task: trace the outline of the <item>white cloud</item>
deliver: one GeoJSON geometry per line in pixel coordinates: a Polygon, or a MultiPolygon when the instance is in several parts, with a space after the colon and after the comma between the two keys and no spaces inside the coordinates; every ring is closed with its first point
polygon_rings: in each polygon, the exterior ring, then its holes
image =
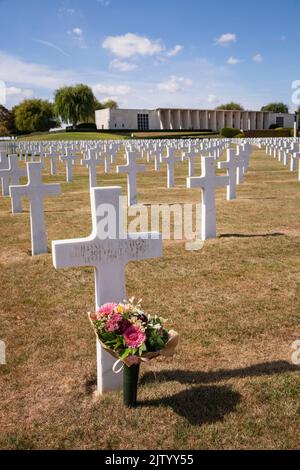
{"type": "Polygon", "coordinates": [[[62,54],[68,57],[70,57],[71,56],[64,51],[64,50],[52,43],[51,42],[38,39],[35,41],[38,42],[40,44],[53,49],[56,50],[62,54]]]}
{"type": "Polygon", "coordinates": [[[175,93],[179,91],[182,91],[185,87],[192,86],[192,81],[189,79],[183,77],[179,77],[174,75],[173,74],[168,81],[164,82],[158,84],[157,87],[160,91],[164,91],[170,93],[175,93]]]}
{"type": "Polygon", "coordinates": [[[87,48],[84,37],[83,31],[81,28],[77,27],[74,27],[72,31],[68,31],[67,34],[71,36],[79,48],[84,49],[86,49],[87,48]]]}
{"type": "Polygon", "coordinates": [[[207,102],[211,104],[218,103],[219,101],[218,97],[214,94],[209,94],[207,98],[207,102]]]}
{"type": "Polygon", "coordinates": [[[259,63],[263,62],[263,58],[261,54],[257,54],[253,56],[253,61],[257,63],[259,63]]]}
{"type": "Polygon", "coordinates": [[[166,48],[157,41],[154,41],[146,37],[137,35],[132,33],[128,33],[120,36],[109,36],[103,41],[102,46],[103,48],[108,50],[111,53],[118,57],[125,58],[129,58],[135,56],[152,56],[161,52],[166,48]]]}
{"type": "Polygon", "coordinates": [[[92,88],[96,96],[107,95],[112,95],[116,96],[121,95],[126,95],[130,93],[131,89],[129,86],[125,85],[114,85],[98,84],[94,84],[92,88]]]}
{"type": "Polygon", "coordinates": [[[79,80],[74,73],[70,71],[53,69],[48,66],[34,63],[26,62],[19,58],[14,56],[12,56],[0,51],[0,60],[1,80],[2,80],[10,84],[27,85],[38,88],[53,89],[66,84],[75,83],[79,80]]]}
{"type": "Polygon", "coordinates": [[[97,0],[97,4],[98,3],[102,6],[106,7],[110,5],[111,1],[110,3],[110,0],[97,0]]]}
{"type": "MultiPolygon", "coordinates": [[[[32,98],[34,94],[32,89],[24,89],[12,86],[8,87],[4,87],[2,90],[2,94],[4,98],[3,103],[3,104],[9,106],[7,107],[11,107],[23,100],[25,99],[32,98]]],[[[2,100],[1,99],[0,104],[2,104],[2,100]]]]}
{"type": "Polygon", "coordinates": [[[120,59],[114,59],[114,60],[110,62],[110,67],[121,71],[124,72],[132,71],[136,69],[137,68],[136,64],[134,64],[119,60],[120,59]]]}
{"type": "Polygon", "coordinates": [[[169,57],[173,57],[177,55],[183,48],[183,46],[181,45],[176,45],[176,46],[168,51],[167,51],[166,55],[169,57]]]}
{"type": "Polygon", "coordinates": [[[237,39],[237,38],[236,34],[232,33],[224,33],[226,34],[222,34],[219,38],[216,39],[215,44],[215,45],[226,46],[232,43],[235,43],[237,39]]]}
{"type": "Polygon", "coordinates": [[[231,65],[235,65],[241,63],[242,61],[232,56],[227,60],[227,64],[231,65]]]}
{"type": "Polygon", "coordinates": [[[5,91],[6,91],[6,95],[9,97],[16,96],[16,95],[21,96],[25,98],[28,98],[33,96],[33,91],[29,89],[24,89],[11,86],[13,87],[7,87],[5,91]]]}

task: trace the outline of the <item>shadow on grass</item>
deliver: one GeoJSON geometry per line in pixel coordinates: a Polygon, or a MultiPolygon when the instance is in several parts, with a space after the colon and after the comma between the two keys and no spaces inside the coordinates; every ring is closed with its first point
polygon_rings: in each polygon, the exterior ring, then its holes
{"type": "MultiPolygon", "coordinates": [[[[52,252],[50,247],[47,247],[47,252],[41,253],[37,255],[34,256],[40,256],[40,257],[47,254],[51,254],[52,252]]],[[[29,249],[27,251],[26,249],[26,254],[31,257],[33,257],[32,251],[33,250],[29,249]]]]}
{"type": "Polygon", "coordinates": [[[239,197],[239,200],[271,200],[278,199],[277,197],[239,197]]]}
{"type": "MultiPolygon", "coordinates": [[[[138,400],[138,407],[169,407],[173,408],[174,412],[188,420],[191,424],[200,425],[212,423],[223,420],[226,414],[236,411],[237,404],[241,401],[241,395],[237,392],[233,391],[231,387],[227,386],[203,385],[185,390],[173,395],[156,399],[146,400],[138,400]]],[[[95,378],[88,378],[85,383],[85,390],[88,395],[92,395],[96,388],[96,382],[95,378]]]]}
{"type": "MultiPolygon", "coordinates": [[[[192,425],[200,425],[213,423],[224,420],[225,415],[236,411],[237,406],[242,397],[239,393],[233,390],[230,386],[222,385],[207,385],[205,384],[217,383],[227,379],[236,378],[256,377],[268,375],[272,375],[284,372],[299,372],[299,367],[293,365],[285,361],[275,361],[237,369],[223,369],[207,372],[183,370],[163,370],[156,373],[152,372],[146,372],[140,380],[140,385],[144,385],[151,382],[158,382],[160,383],[174,381],[188,385],[196,385],[171,396],[148,400],[138,400],[138,407],[169,407],[173,408],[174,412],[188,420],[192,425]]],[[[86,379],[85,386],[86,393],[90,395],[95,391],[96,385],[96,378],[91,377],[86,379]]]]}
{"type": "Polygon", "coordinates": [[[137,406],[144,407],[157,407],[159,406],[172,407],[175,413],[182,416],[194,425],[200,425],[212,423],[223,420],[226,414],[236,411],[237,404],[241,401],[241,395],[230,388],[226,386],[201,386],[185,390],[169,397],[158,399],[139,401],[137,406]]]}
{"type": "MultiPolygon", "coordinates": [[[[44,213],[65,213],[74,212],[74,209],[70,209],[62,210],[64,209],[60,210],[55,209],[51,210],[44,210],[44,213]]],[[[23,209],[22,213],[27,214],[31,213],[30,212],[30,210],[26,210],[28,209],[24,210],[23,209]]]]}
{"type": "Polygon", "coordinates": [[[259,234],[241,234],[237,233],[227,234],[220,234],[218,238],[229,238],[233,237],[242,238],[246,238],[265,237],[277,237],[284,236],[286,235],[284,233],[276,232],[273,233],[259,234]]]}
{"type": "Polygon", "coordinates": [[[226,379],[237,378],[258,377],[268,375],[273,375],[284,372],[299,372],[300,368],[286,361],[273,361],[273,362],[257,364],[248,367],[235,369],[222,369],[214,371],[205,372],[201,371],[175,370],[163,370],[156,373],[151,372],[145,373],[141,379],[141,384],[155,381],[158,382],[162,382],[175,381],[184,384],[199,384],[216,383],[226,379]]]}

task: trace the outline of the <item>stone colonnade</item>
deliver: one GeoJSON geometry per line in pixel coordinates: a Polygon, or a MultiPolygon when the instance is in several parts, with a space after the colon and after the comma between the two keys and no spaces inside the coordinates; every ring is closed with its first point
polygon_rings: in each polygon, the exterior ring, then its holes
{"type": "Polygon", "coordinates": [[[272,113],[268,112],[244,111],[210,110],[174,109],[158,109],[158,115],[160,123],[160,129],[166,130],[189,130],[210,129],[214,131],[219,131],[225,127],[235,128],[245,130],[258,130],[269,129],[271,122],[271,117],[272,113]]]}

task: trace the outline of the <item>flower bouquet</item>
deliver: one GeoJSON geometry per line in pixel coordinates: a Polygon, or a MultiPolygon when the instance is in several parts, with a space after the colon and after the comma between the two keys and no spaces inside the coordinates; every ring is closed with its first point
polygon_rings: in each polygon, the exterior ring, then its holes
{"type": "Polygon", "coordinates": [[[134,303],[134,297],[127,302],[121,303],[107,303],[101,306],[96,313],[89,313],[89,318],[95,330],[96,335],[105,350],[117,359],[123,362],[124,366],[124,381],[123,388],[124,404],[131,407],[136,406],[138,376],[141,362],[147,362],[160,355],[167,356],[172,356],[178,343],[178,334],[172,330],[168,331],[163,327],[166,320],[157,316],[152,316],[144,312],[141,308],[141,301],[134,303]]]}

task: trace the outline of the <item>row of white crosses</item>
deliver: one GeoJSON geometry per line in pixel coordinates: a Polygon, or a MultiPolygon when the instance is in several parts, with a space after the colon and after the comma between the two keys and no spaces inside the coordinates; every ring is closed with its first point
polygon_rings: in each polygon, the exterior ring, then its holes
{"type": "MultiPolygon", "coordinates": [[[[52,242],[53,263],[56,268],[63,268],[87,266],[93,266],[95,271],[95,285],[96,309],[105,302],[120,302],[126,297],[125,286],[125,268],[127,261],[158,257],[162,255],[162,239],[160,234],[148,232],[144,233],[125,234],[122,228],[122,221],[120,211],[121,188],[91,188],[91,206],[93,230],[89,237],[82,239],[65,240],[52,242]],[[107,224],[106,213],[108,204],[114,208],[115,234],[113,240],[103,237],[103,229],[107,224]]],[[[215,219],[215,188],[224,185],[236,184],[236,164],[234,159],[233,151],[227,150],[227,169],[231,176],[216,176],[214,168],[215,157],[201,157],[202,173],[201,177],[188,177],[188,187],[200,187],[203,192],[203,213],[202,238],[204,239],[215,236],[216,232],[215,219]]],[[[122,374],[114,374],[112,371],[114,360],[101,346],[100,342],[96,339],[97,375],[97,391],[101,394],[107,391],[121,388],[123,379],[122,374]]],[[[145,171],[144,165],[136,165],[136,153],[128,151],[127,156],[127,165],[118,166],[118,173],[125,172],[131,181],[131,191],[135,187],[137,171],[145,171]]],[[[168,149],[167,157],[170,168],[174,165],[174,154],[173,149],[168,149]]],[[[128,205],[135,201],[135,193],[131,192],[129,196],[128,205]]],[[[228,194],[233,197],[232,191],[228,194]]]]}
{"type": "MultiPolygon", "coordinates": [[[[53,261],[56,268],[61,268],[87,266],[94,266],[95,273],[96,308],[108,301],[121,301],[126,297],[125,288],[125,267],[128,261],[162,256],[162,242],[161,235],[157,233],[145,233],[127,234],[123,232],[120,210],[120,204],[121,188],[91,188],[91,206],[93,230],[89,237],[82,239],[65,240],[52,242],[53,261]],[[115,237],[109,239],[105,237],[104,228],[107,224],[106,213],[108,205],[113,208],[115,224],[115,237]]],[[[221,185],[229,185],[232,180],[227,176],[216,176],[214,168],[215,157],[201,157],[202,173],[201,177],[188,177],[188,187],[200,187],[203,192],[203,213],[204,227],[202,233],[203,239],[215,236],[215,188],[221,185]]],[[[10,187],[11,198],[29,197],[32,217],[37,220],[43,225],[43,212],[42,201],[45,196],[59,194],[60,185],[43,185],[41,177],[41,163],[26,163],[29,180],[26,186],[14,185],[10,187]]],[[[109,390],[120,388],[122,381],[122,375],[115,375],[112,371],[113,359],[101,347],[97,340],[97,388],[99,393],[109,390]]],[[[127,165],[118,167],[118,172],[126,172],[129,180],[132,179],[134,188],[136,174],[140,170],[145,171],[143,164],[139,169],[136,163],[136,154],[132,152],[127,152],[127,165]]],[[[174,165],[177,158],[173,148],[168,148],[166,158],[168,169],[168,185],[172,188],[172,180],[174,165]]],[[[48,244],[33,229],[33,240],[37,240],[36,246],[33,246],[33,252],[43,252],[48,244]],[[43,241],[42,246],[38,244],[43,241]]],[[[233,153],[228,150],[227,168],[229,173],[233,173],[233,168],[237,168],[237,161],[233,164],[233,153]]],[[[89,160],[97,160],[96,155],[91,153],[89,160]]],[[[9,165],[17,159],[9,157],[9,165]]]]}
{"type": "MultiPolygon", "coordinates": [[[[175,152],[180,148],[184,148],[182,142],[174,141],[167,145],[166,156],[163,156],[162,146],[161,143],[154,146],[148,142],[147,144],[147,161],[150,161],[152,154],[151,147],[154,147],[155,169],[159,170],[161,163],[166,163],[167,167],[167,188],[172,188],[175,184],[174,172],[176,163],[181,161],[180,157],[175,156],[175,152]]],[[[119,165],[116,169],[118,173],[127,173],[128,201],[128,205],[132,205],[137,203],[136,188],[136,178],[138,173],[142,171],[146,171],[145,165],[137,165],[136,160],[137,157],[135,153],[134,148],[141,151],[142,145],[135,145],[131,142],[126,148],[127,165],[119,165]]],[[[189,161],[189,177],[193,176],[194,172],[194,162],[196,156],[201,157],[201,151],[207,151],[214,154],[217,159],[228,143],[216,142],[191,142],[190,140],[187,153],[183,153],[182,159],[187,158],[189,161]],[[195,150],[198,144],[199,149],[195,150]]],[[[84,157],[81,161],[81,165],[87,166],[89,171],[90,188],[97,186],[97,173],[96,175],[97,166],[101,164],[103,153],[100,158],[101,147],[99,143],[91,148],[85,147],[83,151],[84,157]]],[[[59,158],[66,162],[67,174],[67,181],[72,182],[72,167],[77,157],[68,154],[59,158]]],[[[106,172],[108,172],[109,162],[113,161],[116,153],[120,147],[120,142],[119,146],[115,144],[108,155],[104,154],[106,172]]],[[[51,161],[51,174],[56,175],[56,162],[59,155],[56,148],[56,153],[43,153],[44,157],[49,157],[51,161]]],[[[37,148],[30,148],[30,152],[42,152],[48,149],[41,149],[40,146],[37,148]]],[[[62,150],[68,153],[70,150],[65,148],[62,150]]],[[[107,150],[108,144],[104,149],[107,150]]],[[[53,151],[53,145],[50,150],[53,151]]]]}
{"type": "MultiPolygon", "coordinates": [[[[193,164],[189,165],[189,174],[188,187],[194,187],[203,184],[203,206],[202,221],[203,219],[201,238],[206,239],[215,236],[215,214],[214,205],[209,195],[214,193],[207,189],[213,186],[213,182],[212,165],[208,166],[209,158],[207,161],[202,157],[201,161],[203,171],[201,177],[193,179],[193,164]]],[[[238,147],[237,155],[234,155],[232,150],[228,150],[227,157],[227,162],[219,162],[219,168],[225,168],[228,170],[227,192],[227,199],[230,200],[235,197],[235,183],[240,184],[243,180],[243,175],[248,163],[247,152],[241,152],[238,147]]],[[[128,206],[136,204],[137,200],[136,193],[136,177],[138,173],[146,170],[145,165],[137,165],[136,160],[136,152],[126,152],[127,158],[127,164],[118,166],[117,173],[126,173],[128,182],[128,206]]],[[[41,185],[41,164],[39,164],[39,181],[36,165],[35,176],[29,177],[29,187],[23,188],[15,188],[10,192],[12,199],[12,213],[18,213],[22,211],[22,197],[26,196],[32,200],[34,191],[38,193],[38,189],[41,185]],[[30,191],[31,188],[37,189],[30,191]]],[[[16,154],[7,159],[1,158],[0,165],[9,165],[0,174],[2,178],[3,194],[8,196],[9,178],[13,186],[19,185],[19,180],[21,176],[25,176],[26,172],[18,167],[18,160],[16,154]]],[[[40,243],[37,242],[38,237],[36,234],[45,232],[44,227],[43,216],[36,217],[37,212],[41,213],[40,209],[31,211],[32,245],[32,254],[45,252],[46,248],[45,235],[40,237],[40,243]],[[41,229],[34,229],[35,225],[41,229]]],[[[175,156],[175,148],[167,146],[167,157],[160,156],[160,161],[165,161],[167,164],[168,188],[174,187],[174,164],[181,159],[175,156]]],[[[97,187],[96,174],[96,165],[100,163],[100,159],[97,158],[97,150],[93,149],[89,149],[89,158],[82,160],[82,164],[86,164],[89,168],[90,172],[90,187],[97,187]]],[[[72,165],[75,160],[75,156],[69,155],[60,158],[66,159],[69,170],[68,180],[72,181],[71,172],[72,165]]],[[[225,184],[225,179],[215,179],[215,187],[225,184]]],[[[190,147],[188,157],[192,161],[196,155],[190,147]]],[[[52,185],[54,192],[59,190],[52,185]]]]}
{"type": "MultiPolygon", "coordinates": [[[[84,155],[81,165],[92,166],[89,170],[90,178],[90,187],[96,186],[96,166],[104,162],[105,168],[105,173],[109,173],[110,169],[110,164],[114,162],[116,154],[121,148],[124,142],[120,141],[112,144],[94,143],[90,142],[87,144],[80,143],[74,144],[70,148],[60,143],[55,144],[27,143],[27,148],[23,142],[20,149],[21,158],[25,157],[25,161],[35,161],[35,158],[39,158],[44,164],[45,159],[49,158],[51,163],[51,175],[55,176],[57,172],[56,165],[58,159],[66,162],[66,178],[67,182],[72,182],[72,168],[76,159],[75,152],[82,152],[84,155]],[[93,160],[88,163],[87,160],[93,160]]],[[[162,161],[167,162],[167,187],[173,187],[174,177],[174,162],[173,155],[162,156],[163,150],[166,147],[167,141],[160,141],[154,144],[150,141],[130,141],[126,143],[126,156],[127,150],[141,152],[142,157],[146,154],[148,164],[154,155],[155,165],[155,170],[159,170],[162,161]]],[[[201,141],[195,140],[192,144],[189,140],[189,151],[193,152],[196,147],[198,153],[201,151],[216,152],[217,154],[224,143],[216,141],[201,141]]],[[[168,142],[167,149],[179,150],[184,145],[175,141],[168,142]]],[[[189,161],[192,162],[194,155],[188,156],[189,161]]],[[[189,170],[189,176],[192,176],[192,170],[189,170]]]]}
{"type": "Polygon", "coordinates": [[[297,162],[298,164],[298,180],[300,180],[300,149],[299,142],[294,139],[283,140],[279,139],[274,139],[271,141],[265,141],[266,150],[266,154],[272,156],[284,165],[289,167],[290,171],[293,172],[297,170],[297,162]]]}

